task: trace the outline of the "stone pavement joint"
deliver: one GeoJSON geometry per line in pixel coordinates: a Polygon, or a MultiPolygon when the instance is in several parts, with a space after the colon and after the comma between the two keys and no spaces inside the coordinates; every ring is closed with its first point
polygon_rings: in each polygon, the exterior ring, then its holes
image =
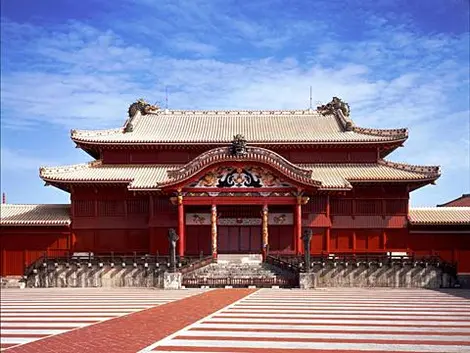
{"type": "Polygon", "coordinates": [[[44,339],[8,349],[8,353],[31,353],[35,352],[52,353],[67,353],[106,352],[121,353],[136,352],[209,315],[256,291],[256,289],[217,289],[148,309],[71,331],[49,337],[44,339]]]}

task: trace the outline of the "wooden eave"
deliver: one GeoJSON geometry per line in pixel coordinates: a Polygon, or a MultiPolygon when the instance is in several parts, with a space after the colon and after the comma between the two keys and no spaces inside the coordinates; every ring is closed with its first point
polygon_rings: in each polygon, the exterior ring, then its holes
{"type": "MultiPolygon", "coordinates": [[[[102,143],[74,141],[76,144],[76,148],[80,148],[94,159],[101,159],[101,150],[106,149],[135,150],[147,150],[151,149],[162,150],[183,150],[210,149],[220,147],[227,146],[227,143],[194,143],[190,144],[170,143],[102,143]]],[[[345,142],[320,142],[316,143],[304,142],[297,143],[287,142],[272,142],[268,143],[256,142],[250,143],[250,145],[270,149],[275,148],[285,150],[301,150],[311,147],[323,149],[349,148],[353,149],[362,147],[365,145],[377,148],[378,152],[380,158],[384,158],[399,147],[401,147],[406,139],[401,140],[378,142],[363,142],[359,143],[345,142]]]]}

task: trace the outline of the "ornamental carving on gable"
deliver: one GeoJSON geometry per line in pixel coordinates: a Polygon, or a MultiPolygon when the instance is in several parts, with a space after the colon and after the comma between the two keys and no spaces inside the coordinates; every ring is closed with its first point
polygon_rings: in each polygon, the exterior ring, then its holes
{"type": "Polygon", "coordinates": [[[202,188],[285,188],[292,187],[292,185],[284,181],[267,169],[257,166],[233,167],[222,166],[211,170],[208,172],[197,181],[190,184],[189,187],[202,188]]]}

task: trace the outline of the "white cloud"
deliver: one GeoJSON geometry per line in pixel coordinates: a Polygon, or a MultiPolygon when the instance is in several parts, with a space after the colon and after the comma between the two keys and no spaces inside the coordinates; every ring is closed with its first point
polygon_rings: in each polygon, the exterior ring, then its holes
{"type": "MultiPolygon", "coordinates": [[[[346,42],[329,30],[336,14],[310,22],[292,20],[282,13],[274,24],[247,17],[240,13],[230,14],[221,7],[225,2],[190,1],[157,3],[147,0],[147,8],[166,12],[167,16],[142,22],[126,24],[125,29],[142,35],[146,40],[131,41],[122,34],[123,25],[104,30],[76,21],[63,24],[58,28],[44,28],[7,21],[2,21],[2,30],[10,36],[12,44],[1,76],[2,126],[9,129],[34,128],[45,122],[68,128],[97,128],[121,126],[125,119],[128,105],[137,98],[145,97],[150,101],[164,101],[165,86],[169,87],[169,108],[269,109],[309,107],[309,86],[313,86],[313,100],[326,102],[336,95],[350,103],[353,118],[359,126],[391,128],[410,127],[410,138],[405,147],[392,155],[390,159],[419,164],[441,164],[444,171],[468,173],[468,133],[468,103],[462,103],[468,95],[468,35],[425,34],[412,30],[408,17],[404,15],[403,25],[396,25],[387,17],[369,16],[367,35],[346,42]],[[211,33],[202,40],[196,35],[199,31],[211,33]],[[181,52],[193,54],[194,58],[180,57],[181,52]],[[435,147],[430,154],[429,144],[435,147]]],[[[247,6],[256,13],[270,5],[268,1],[259,7],[247,6]]],[[[452,190],[451,182],[443,179],[444,187],[452,190]]],[[[7,161],[15,162],[7,149],[7,161]]]]}

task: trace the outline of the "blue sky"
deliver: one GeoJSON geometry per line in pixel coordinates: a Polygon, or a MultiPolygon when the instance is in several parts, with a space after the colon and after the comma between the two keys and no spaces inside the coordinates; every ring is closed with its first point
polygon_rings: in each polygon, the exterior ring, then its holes
{"type": "Polygon", "coordinates": [[[428,186],[412,193],[412,206],[430,206],[450,200],[470,191],[469,23],[469,0],[429,0],[425,1],[385,0],[316,1],[272,0],[249,1],[211,0],[133,0],[107,1],[103,0],[61,1],[1,0],[1,188],[11,203],[68,203],[70,195],[52,187],[45,187],[38,175],[38,167],[85,162],[91,159],[82,151],[75,148],[69,137],[71,128],[87,129],[119,127],[124,123],[129,104],[139,97],[164,104],[166,86],[169,91],[169,107],[176,109],[257,109],[308,108],[309,86],[313,87],[313,102],[328,102],[334,95],[350,103],[353,119],[358,126],[386,128],[409,127],[410,137],[405,146],[389,156],[390,161],[442,166],[442,176],[435,186],[428,186]]]}

